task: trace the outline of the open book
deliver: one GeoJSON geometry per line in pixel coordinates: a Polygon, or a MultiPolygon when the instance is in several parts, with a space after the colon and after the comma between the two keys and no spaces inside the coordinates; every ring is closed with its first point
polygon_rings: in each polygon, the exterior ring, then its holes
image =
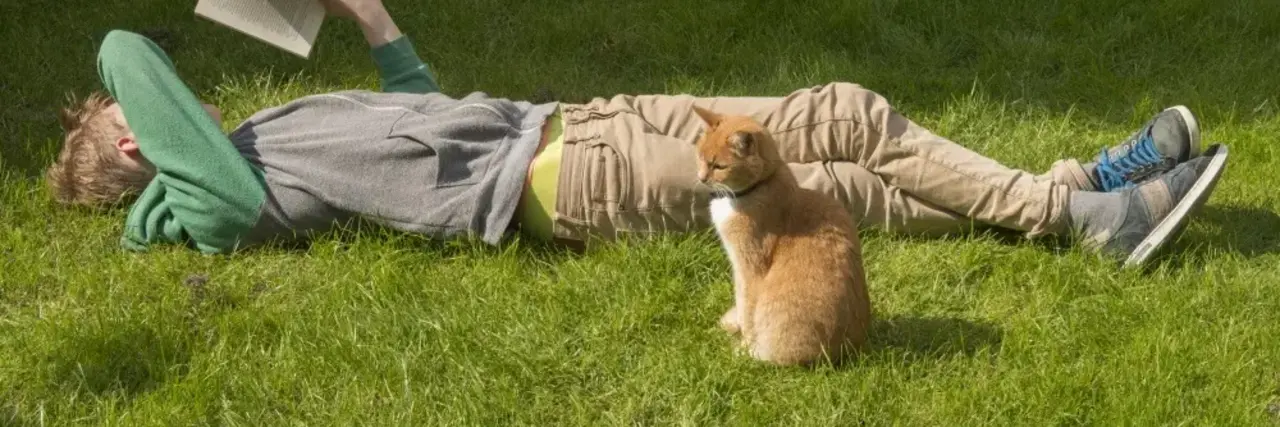
{"type": "Polygon", "coordinates": [[[308,57],[327,11],[318,0],[199,0],[194,13],[304,58],[308,57]]]}

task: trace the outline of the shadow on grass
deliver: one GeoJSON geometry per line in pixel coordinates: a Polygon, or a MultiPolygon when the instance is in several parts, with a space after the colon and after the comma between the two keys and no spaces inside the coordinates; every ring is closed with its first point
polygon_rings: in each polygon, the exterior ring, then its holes
{"type": "Polygon", "coordinates": [[[868,353],[874,355],[900,355],[893,358],[909,362],[956,357],[974,357],[979,351],[986,350],[991,353],[998,352],[1001,344],[1002,331],[993,324],[949,317],[925,317],[906,315],[895,315],[875,320],[870,333],[870,347],[868,353]]]}
{"type": "Polygon", "coordinates": [[[981,223],[975,223],[963,229],[945,233],[923,234],[897,233],[886,233],[880,230],[872,229],[863,229],[859,231],[864,237],[875,234],[892,239],[899,239],[925,241],[942,241],[959,242],[979,240],[989,240],[1007,246],[1016,246],[1031,247],[1049,254],[1056,254],[1069,250],[1074,244],[1071,237],[1056,235],[1044,235],[1029,239],[1024,232],[981,223]]]}
{"type": "Polygon", "coordinates": [[[189,349],[170,338],[163,336],[148,328],[139,326],[126,326],[90,334],[83,334],[69,342],[58,351],[48,356],[53,364],[54,381],[64,389],[81,388],[96,396],[119,394],[128,399],[153,389],[171,377],[183,375],[190,357],[189,349]]]}
{"type": "Polygon", "coordinates": [[[432,254],[441,258],[451,258],[479,252],[496,252],[513,251],[523,257],[544,258],[550,257],[559,258],[584,254],[586,249],[581,242],[561,241],[549,242],[526,236],[518,231],[508,233],[497,246],[489,245],[476,238],[438,238],[427,235],[399,231],[362,218],[355,218],[326,231],[318,233],[310,238],[303,237],[295,239],[284,237],[250,248],[246,248],[245,252],[274,251],[301,253],[313,251],[318,246],[334,246],[343,250],[352,250],[369,243],[394,251],[409,251],[432,254]]]}
{"type": "MultiPolygon", "coordinates": [[[[1267,208],[1235,205],[1207,205],[1191,215],[1190,221],[1205,223],[1209,226],[1188,229],[1159,256],[1178,263],[1203,258],[1207,253],[1224,251],[1250,258],[1280,253],[1280,214],[1267,208]]],[[[1068,236],[1044,236],[1030,240],[1021,232],[989,226],[977,225],[966,231],[940,236],[921,236],[917,238],[940,240],[963,240],[977,238],[989,238],[1006,245],[1028,246],[1052,254],[1070,250],[1076,241],[1068,236]]],[[[1149,264],[1154,267],[1159,262],[1149,264]]]]}
{"type": "Polygon", "coordinates": [[[1189,224],[1202,223],[1200,227],[1190,226],[1160,254],[1161,262],[1150,263],[1149,270],[1163,264],[1179,265],[1196,268],[1202,267],[1216,259],[1214,254],[1226,252],[1250,259],[1280,253],[1280,214],[1265,208],[1230,205],[1224,206],[1206,205],[1193,214],[1189,224]]]}
{"type": "Polygon", "coordinates": [[[1253,257],[1270,254],[1280,253],[1280,215],[1269,209],[1231,205],[1225,206],[1205,205],[1191,221],[1206,221],[1212,224],[1209,231],[1193,231],[1186,234],[1175,247],[1181,248],[1187,245],[1206,245],[1210,249],[1221,249],[1237,253],[1247,257],[1253,257]]]}

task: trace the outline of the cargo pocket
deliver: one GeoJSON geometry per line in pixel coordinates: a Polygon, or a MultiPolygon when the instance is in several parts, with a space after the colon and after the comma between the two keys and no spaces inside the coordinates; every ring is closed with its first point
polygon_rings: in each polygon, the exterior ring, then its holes
{"type": "Polygon", "coordinates": [[[397,141],[385,155],[413,159],[430,171],[428,181],[423,183],[430,188],[442,188],[473,185],[481,181],[486,175],[493,159],[493,152],[505,136],[503,129],[492,129],[493,135],[483,135],[491,132],[487,127],[477,126],[475,138],[468,140],[457,139],[436,131],[440,126],[425,115],[413,112],[407,112],[396,121],[387,137],[397,141]]]}
{"type": "Polygon", "coordinates": [[[587,185],[589,194],[590,206],[591,211],[613,213],[628,210],[627,203],[631,180],[630,172],[626,161],[614,147],[598,139],[586,142],[587,175],[588,179],[587,185]]]}

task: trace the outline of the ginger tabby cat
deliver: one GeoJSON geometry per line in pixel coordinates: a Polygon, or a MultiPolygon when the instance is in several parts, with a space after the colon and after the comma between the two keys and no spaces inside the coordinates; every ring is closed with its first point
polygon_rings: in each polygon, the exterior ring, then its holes
{"type": "Polygon", "coordinates": [[[740,334],[740,344],[753,358],[779,365],[806,365],[825,360],[836,362],[865,343],[871,315],[858,237],[851,215],[834,198],[799,187],[793,175],[781,159],[774,139],[762,125],[747,116],[725,116],[694,106],[694,110],[710,128],[696,144],[699,181],[715,191],[709,211],[733,268],[735,304],[721,319],[720,326],[732,334],[740,334]]]}

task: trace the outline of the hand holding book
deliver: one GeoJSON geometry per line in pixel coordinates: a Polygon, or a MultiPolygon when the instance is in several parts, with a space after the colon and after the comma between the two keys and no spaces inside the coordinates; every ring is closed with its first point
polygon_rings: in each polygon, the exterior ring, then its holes
{"type": "Polygon", "coordinates": [[[351,19],[359,24],[370,46],[376,47],[389,43],[402,35],[379,0],[199,0],[195,10],[196,14],[229,27],[272,45],[305,58],[309,55],[326,13],[351,19]]]}
{"type": "Polygon", "coordinates": [[[381,12],[385,14],[385,9],[382,4],[381,0],[319,0],[330,16],[352,19],[357,21],[361,19],[360,17],[381,12]]]}
{"type": "Polygon", "coordinates": [[[401,33],[380,0],[319,0],[330,15],[351,19],[359,24],[370,47],[377,47],[388,43],[400,37],[401,33]]]}

